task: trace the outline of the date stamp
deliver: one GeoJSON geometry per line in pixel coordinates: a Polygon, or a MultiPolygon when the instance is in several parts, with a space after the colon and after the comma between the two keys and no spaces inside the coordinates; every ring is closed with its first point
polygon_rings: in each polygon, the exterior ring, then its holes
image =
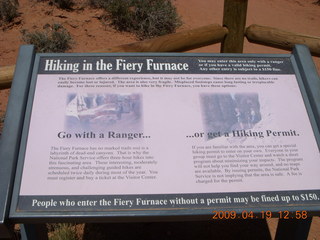
{"type": "Polygon", "coordinates": [[[225,219],[223,220],[232,219],[268,219],[272,218],[287,219],[304,219],[308,218],[308,212],[304,210],[300,211],[288,211],[286,210],[274,212],[268,210],[264,211],[257,212],[244,210],[245,211],[239,212],[241,213],[234,211],[212,211],[213,214],[212,219],[215,220],[220,220],[225,219]]]}

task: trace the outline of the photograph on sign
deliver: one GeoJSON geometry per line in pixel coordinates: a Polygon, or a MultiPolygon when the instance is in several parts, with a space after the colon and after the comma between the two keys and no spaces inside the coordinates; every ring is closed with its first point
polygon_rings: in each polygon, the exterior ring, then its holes
{"type": "Polygon", "coordinates": [[[93,131],[100,131],[121,129],[127,131],[141,132],[142,124],[142,96],[138,94],[128,94],[88,93],[80,94],[82,93],[71,93],[67,95],[65,127],[66,132],[70,132],[93,131]]]}
{"type": "Polygon", "coordinates": [[[233,94],[227,93],[223,94],[208,93],[200,95],[200,99],[202,108],[203,119],[205,128],[205,133],[208,139],[210,139],[221,136],[221,133],[230,134],[234,136],[240,135],[241,131],[252,129],[256,123],[257,123],[261,120],[260,105],[259,101],[258,94],[254,93],[241,93],[233,94]]]}

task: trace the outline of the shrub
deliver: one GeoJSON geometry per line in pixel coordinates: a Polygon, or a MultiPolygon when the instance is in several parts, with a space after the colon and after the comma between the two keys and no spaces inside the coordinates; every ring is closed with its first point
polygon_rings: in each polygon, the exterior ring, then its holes
{"type": "Polygon", "coordinates": [[[72,7],[74,4],[75,3],[71,0],[51,0],[49,3],[53,4],[62,9],[72,9],[72,7]]]}
{"type": "Polygon", "coordinates": [[[49,240],[77,240],[77,235],[74,226],[71,224],[63,223],[65,224],[54,224],[54,230],[49,238],[49,240]]]}
{"type": "Polygon", "coordinates": [[[180,17],[177,15],[176,8],[172,4],[170,0],[108,0],[104,2],[101,0],[91,0],[103,5],[103,6],[109,14],[111,20],[111,24],[121,31],[126,31],[133,32],[141,39],[150,38],[171,33],[175,31],[177,27],[181,25],[180,17]]]}
{"type": "Polygon", "coordinates": [[[18,11],[17,13],[18,6],[18,2],[16,2],[9,0],[0,0],[0,26],[4,23],[8,23],[12,21],[13,21],[14,18],[18,16],[18,11]]]}
{"type": "Polygon", "coordinates": [[[88,0],[88,4],[92,7],[97,8],[106,8],[108,1],[109,0],[88,0]]]}
{"type": "Polygon", "coordinates": [[[36,0],[39,2],[46,2],[48,1],[49,3],[49,5],[54,5],[58,7],[58,8],[65,9],[69,10],[72,9],[73,5],[74,5],[74,1],[73,0],[36,0]]]}
{"type": "Polygon", "coordinates": [[[42,32],[38,31],[31,33],[26,30],[22,31],[23,36],[22,38],[26,43],[35,45],[36,51],[39,52],[64,52],[69,49],[71,48],[71,44],[73,43],[71,36],[69,33],[62,25],[58,24],[54,24],[50,25],[48,23],[45,27],[45,31],[42,32]]]}

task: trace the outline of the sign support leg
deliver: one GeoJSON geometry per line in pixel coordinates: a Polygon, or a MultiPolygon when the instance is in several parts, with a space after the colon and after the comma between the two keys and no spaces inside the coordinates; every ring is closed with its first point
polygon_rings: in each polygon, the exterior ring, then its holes
{"type": "Polygon", "coordinates": [[[312,217],[305,219],[280,219],[278,225],[275,240],[285,240],[283,239],[300,240],[307,239],[311,225],[312,217]]]}
{"type": "Polygon", "coordinates": [[[46,226],[46,224],[21,224],[20,227],[21,235],[21,239],[24,240],[48,240],[48,234],[46,226]]]}

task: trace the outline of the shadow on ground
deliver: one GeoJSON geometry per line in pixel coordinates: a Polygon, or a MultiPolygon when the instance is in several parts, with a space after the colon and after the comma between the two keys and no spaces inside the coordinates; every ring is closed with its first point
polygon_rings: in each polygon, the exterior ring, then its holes
{"type": "Polygon", "coordinates": [[[177,240],[183,239],[184,240],[193,239],[191,240],[222,239],[226,240],[233,239],[247,239],[271,240],[271,238],[267,223],[265,220],[238,220],[226,221],[220,220],[222,221],[198,222],[175,222],[155,223],[151,222],[145,223],[121,223],[99,224],[86,224],[84,231],[83,240],[95,239],[96,240],[102,239],[107,240],[120,240],[124,239],[137,240],[153,240],[164,239],[168,240],[172,239],[177,240]]]}

